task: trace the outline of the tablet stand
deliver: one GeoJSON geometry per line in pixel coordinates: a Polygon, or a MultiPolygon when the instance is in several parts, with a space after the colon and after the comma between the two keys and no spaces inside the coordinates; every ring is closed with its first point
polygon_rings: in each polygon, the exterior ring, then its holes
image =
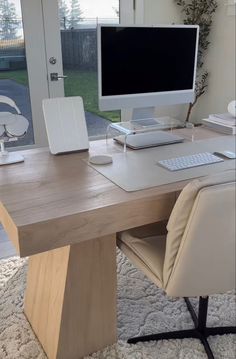
{"type": "MultiPolygon", "coordinates": [[[[1,149],[0,154],[0,166],[5,165],[21,162],[25,161],[24,160],[24,157],[21,155],[15,152],[8,152],[5,148],[4,143],[4,139],[0,139],[0,145],[1,149]]],[[[17,140],[17,138],[14,138],[14,140],[17,140]]]]}
{"type": "Polygon", "coordinates": [[[171,130],[175,128],[184,127],[181,121],[165,116],[166,117],[152,118],[134,119],[130,121],[124,122],[110,123],[107,128],[106,133],[106,143],[108,143],[109,134],[115,130],[118,135],[122,134],[124,137],[124,153],[127,149],[127,144],[126,146],[128,136],[140,133],[156,131],[167,130],[173,131],[171,130]]]}

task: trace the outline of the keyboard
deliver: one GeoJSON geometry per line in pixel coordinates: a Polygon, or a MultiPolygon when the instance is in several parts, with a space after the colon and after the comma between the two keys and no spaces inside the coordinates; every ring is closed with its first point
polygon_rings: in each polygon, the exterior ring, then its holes
{"type": "Polygon", "coordinates": [[[216,156],[208,152],[203,152],[205,153],[199,153],[191,155],[174,158],[163,160],[158,161],[159,164],[164,167],[171,171],[176,171],[190,168],[199,166],[212,164],[224,161],[223,159],[216,156]]]}

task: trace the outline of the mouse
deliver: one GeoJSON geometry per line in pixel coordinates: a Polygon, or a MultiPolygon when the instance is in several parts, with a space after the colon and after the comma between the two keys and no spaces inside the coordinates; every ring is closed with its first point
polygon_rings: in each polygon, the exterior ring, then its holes
{"type": "Polygon", "coordinates": [[[217,151],[213,153],[217,156],[224,157],[230,159],[234,159],[236,158],[236,154],[235,152],[224,150],[226,151],[217,151]]]}
{"type": "Polygon", "coordinates": [[[94,155],[90,157],[89,160],[90,163],[96,165],[102,165],[111,164],[113,161],[111,156],[109,155],[94,155]]]}

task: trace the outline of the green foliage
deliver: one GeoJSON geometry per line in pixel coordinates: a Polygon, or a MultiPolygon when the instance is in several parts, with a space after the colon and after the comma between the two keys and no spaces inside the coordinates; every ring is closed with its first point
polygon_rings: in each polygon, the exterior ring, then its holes
{"type": "Polygon", "coordinates": [[[65,0],[59,0],[58,4],[59,10],[60,27],[63,29],[66,29],[68,24],[67,25],[68,21],[69,13],[69,9],[65,0]]]}
{"type": "Polygon", "coordinates": [[[78,28],[79,23],[83,20],[83,11],[82,11],[78,0],[70,0],[69,6],[65,0],[60,0],[58,1],[59,13],[60,25],[61,29],[69,29],[73,28],[74,29],[78,28]]]}
{"type": "Polygon", "coordinates": [[[192,108],[196,103],[200,96],[204,94],[208,86],[208,82],[209,74],[207,70],[204,70],[204,60],[205,56],[210,44],[209,37],[213,21],[213,17],[215,13],[218,6],[217,0],[174,0],[177,6],[181,7],[181,12],[183,15],[183,23],[187,25],[190,24],[194,25],[195,24],[199,25],[200,29],[199,38],[199,46],[198,55],[197,70],[196,89],[195,88],[196,97],[194,103],[190,105],[186,121],[188,121],[192,108]]]}
{"type": "Polygon", "coordinates": [[[69,27],[72,28],[77,28],[82,19],[82,15],[83,13],[80,7],[79,1],[77,0],[71,0],[70,5],[70,12],[69,27]]]}
{"type": "Polygon", "coordinates": [[[20,22],[21,21],[17,20],[16,9],[14,3],[13,3],[8,0],[0,0],[0,39],[3,40],[11,40],[17,38],[17,30],[19,26],[20,22]]]}
{"type": "MultiPolygon", "coordinates": [[[[94,71],[67,70],[66,70],[66,68],[63,73],[69,77],[64,81],[65,96],[79,96],[83,97],[85,110],[92,113],[114,122],[120,121],[120,111],[109,111],[103,112],[99,111],[98,106],[98,95],[97,73],[94,71]]],[[[19,70],[15,71],[0,71],[0,79],[11,79],[23,85],[28,86],[28,78],[26,70],[19,70]]]]}
{"type": "Polygon", "coordinates": [[[72,69],[74,70],[64,70],[64,72],[68,77],[64,82],[65,92],[65,96],[79,96],[83,97],[85,110],[98,115],[114,122],[120,121],[120,111],[109,111],[103,112],[99,111],[98,106],[98,89],[97,76],[97,72],[93,71],[83,71],[72,69]]]}
{"type": "Polygon", "coordinates": [[[20,84],[27,86],[28,86],[28,78],[27,71],[25,70],[18,70],[14,71],[0,71],[0,80],[5,79],[10,79],[15,81],[20,84]]]}

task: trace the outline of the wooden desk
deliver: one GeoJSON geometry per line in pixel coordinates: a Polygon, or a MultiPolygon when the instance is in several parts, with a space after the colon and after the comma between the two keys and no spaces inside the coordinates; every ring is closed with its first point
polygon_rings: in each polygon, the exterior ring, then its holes
{"type": "MultiPolygon", "coordinates": [[[[116,245],[115,232],[163,220],[169,217],[179,191],[184,187],[186,181],[136,192],[128,193],[119,188],[86,164],[82,159],[87,157],[88,153],[52,156],[47,149],[21,151],[25,158],[24,163],[7,166],[0,169],[0,220],[21,257],[30,255],[24,311],[29,321],[44,349],[50,359],[79,359],[116,341],[116,245]]],[[[199,128],[196,134],[197,138],[215,137],[220,134],[199,128]]],[[[105,145],[102,140],[91,143],[90,152],[103,152],[105,145]]],[[[120,147],[110,145],[112,151],[121,151],[120,147]]],[[[181,130],[184,134],[190,137],[189,130],[181,130]]]]}

